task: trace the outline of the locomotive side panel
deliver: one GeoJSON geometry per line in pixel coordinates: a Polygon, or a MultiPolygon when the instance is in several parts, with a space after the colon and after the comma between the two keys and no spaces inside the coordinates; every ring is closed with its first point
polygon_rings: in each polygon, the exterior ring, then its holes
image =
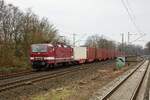
{"type": "Polygon", "coordinates": [[[57,45],[59,46],[55,48],[55,63],[59,63],[68,62],[72,60],[73,52],[72,53],[72,48],[62,45],[57,45]]]}

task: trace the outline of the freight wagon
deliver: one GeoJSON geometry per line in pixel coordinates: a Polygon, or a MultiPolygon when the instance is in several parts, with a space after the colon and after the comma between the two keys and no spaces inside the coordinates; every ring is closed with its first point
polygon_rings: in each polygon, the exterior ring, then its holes
{"type": "Polygon", "coordinates": [[[85,63],[85,62],[87,58],[87,51],[86,47],[74,47],[73,50],[73,55],[74,61],[77,61],[75,62],[82,64],[80,63],[85,63]]]}
{"type": "Polygon", "coordinates": [[[88,48],[86,47],[87,56],[86,61],[88,62],[92,62],[96,60],[96,49],[94,48],[88,48]]]}

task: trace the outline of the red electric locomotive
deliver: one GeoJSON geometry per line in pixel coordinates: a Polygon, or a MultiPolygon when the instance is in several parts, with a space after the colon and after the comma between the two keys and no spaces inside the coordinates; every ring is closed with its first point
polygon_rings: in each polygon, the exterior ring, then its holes
{"type": "Polygon", "coordinates": [[[30,59],[30,60],[32,64],[33,69],[37,69],[40,70],[41,68],[50,67],[54,66],[56,64],[69,62],[73,60],[73,49],[69,46],[61,44],[55,44],[57,45],[49,44],[33,44],[32,46],[31,44],[30,59]]]}

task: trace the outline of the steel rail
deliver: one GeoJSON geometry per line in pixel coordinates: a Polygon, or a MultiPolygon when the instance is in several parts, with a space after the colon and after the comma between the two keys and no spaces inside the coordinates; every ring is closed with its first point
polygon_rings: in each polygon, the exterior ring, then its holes
{"type": "Polygon", "coordinates": [[[8,79],[11,78],[18,77],[26,75],[33,74],[35,72],[31,71],[23,71],[19,72],[13,73],[8,74],[0,75],[0,80],[8,79]]]}
{"type": "MultiPolygon", "coordinates": [[[[22,72],[18,72],[7,74],[4,73],[4,75],[1,74],[0,76],[0,80],[3,80],[11,78],[23,76],[36,73],[37,72],[31,71],[20,71],[22,72]]],[[[105,63],[105,61],[100,63],[103,65],[108,63],[110,63],[106,61],[105,63]]],[[[91,63],[94,64],[96,63],[91,63]]],[[[73,66],[75,66],[74,64],[73,66]]]]}
{"type": "MultiPolygon", "coordinates": [[[[29,79],[28,77],[24,79],[20,79],[20,78],[14,81],[4,83],[0,84],[0,92],[2,92],[13,88],[22,86],[27,85],[29,85],[36,82],[44,80],[53,78],[58,76],[62,76],[66,74],[75,72],[81,70],[87,69],[89,68],[93,68],[88,66],[90,65],[97,64],[101,64],[103,65],[111,63],[111,60],[107,61],[106,61],[98,63],[91,63],[85,65],[85,67],[83,63],[83,65],[79,65],[71,67],[70,67],[60,70],[49,73],[45,73],[40,76],[39,75],[37,72],[37,76],[31,77],[29,75],[29,79]]],[[[26,76],[25,74],[24,76],[26,76]]]]}
{"type": "Polygon", "coordinates": [[[149,62],[144,73],[144,75],[143,75],[141,80],[138,85],[134,91],[134,92],[130,100],[136,100],[137,95],[139,91],[144,79],[147,72],[148,72],[148,68],[150,64],[150,60],[149,62]]]}
{"type": "MultiPolygon", "coordinates": [[[[100,99],[102,100],[107,100],[119,87],[128,79],[142,66],[143,65],[145,61],[144,61],[138,65],[128,76],[124,79],[115,87],[104,96],[100,99]]],[[[133,100],[135,97],[133,96],[134,98],[130,100],[133,100]]],[[[147,67],[146,70],[148,67],[147,65],[147,67]]],[[[142,79],[143,79],[143,78],[142,77],[142,79]]],[[[135,91],[135,93],[136,93],[136,92],[135,91]]]]}
{"type": "Polygon", "coordinates": [[[88,67],[81,68],[79,67],[73,67],[72,69],[68,69],[64,71],[58,71],[53,73],[49,73],[41,76],[35,77],[30,78],[21,80],[17,80],[13,82],[10,82],[5,84],[1,84],[0,87],[0,92],[8,90],[14,88],[26,85],[30,85],[30,84],[44,80],[53,78],[65,75],[70,73],[74,73],[74,72],[86,69],[90,68],[88,67]]]}

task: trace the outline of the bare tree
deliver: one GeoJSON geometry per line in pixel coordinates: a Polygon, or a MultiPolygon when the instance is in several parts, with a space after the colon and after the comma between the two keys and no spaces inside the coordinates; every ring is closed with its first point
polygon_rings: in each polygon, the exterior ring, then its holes
{"type": "Polygon", "coordinates": [[[123,44],[125,46],[122,48],[122,44],[120,44],[119,44],[117,48],[119,49],[117,50],[121,50],[119,51],[123,50],[123,52],[124,52],[128,55],[143,55],[144,50],[142,46],[138,45],[132,45],[134,44],[130,45],[123,44]]]}
{"type": "Polygon", "coordinates": [[[148,51],[150,52],[150,43],[149,41],[146,45],[148,51]]]}
{"type": "Polygon", "coordinates": [[[102,48],[106,48],[115,49],[116,47],[116,45],[114,41],[111,41],[106,39],[102,36],[96,35],[92,35],[94,36],[89,36],[86,41],[85,45],[91,47],[102,48]]]}
{"type": "Polygon", "coordinates": [[[57,31],[58,33],[58,31],[55,26],[48,21],[48,19],[43,17],[42,19],[41,19],[29,9],[25,12],[23,12],[17,7],[11,4],[5,4],[4,0],[0,0],[0,66],[5,65],[9,59],[10,61],[10,62],[8,65],[12,65],[10,64],[11,63],[14,65],[13,63],[17,63],[16,62],[15,60],[19,58],[19,60],[23,59],[23,62],[26,62],[28,58],[29,54],[29,48],[32,43],[38,43],[51,42],[55,41],[58,36],[57,31]],[[12,59],[13,58],[15,59],[12,59]]]}

